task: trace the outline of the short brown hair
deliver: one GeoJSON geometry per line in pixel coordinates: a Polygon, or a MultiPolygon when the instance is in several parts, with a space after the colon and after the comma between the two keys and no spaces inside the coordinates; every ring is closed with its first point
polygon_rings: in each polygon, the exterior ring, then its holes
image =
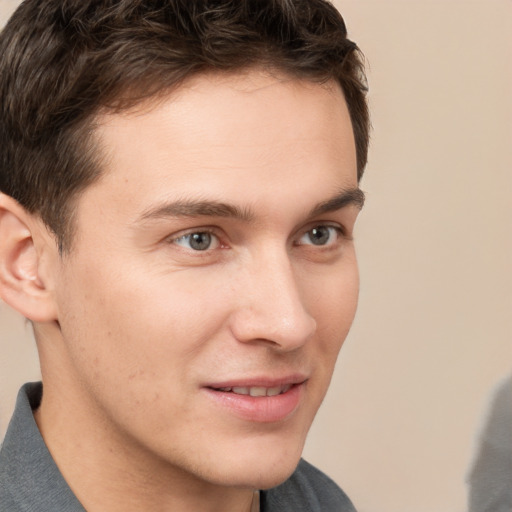
{"type": "Polygon", "coordinates": [[[94,119],[99,110],[111,109],[120,111],[177,86],[192,75],[208,71],[234,71],[260,64],[297,77],[321,82],[334,79],[341,85],[349,109],[356,143],[358,174],[361,178],[367,159],[369,135],[369,117],[366,99],[366,82],[361,55],[356,45],[348,39],[345,24],[339,12],[326,0],[25,0],[13,15],[0,36],[0,190],[16,199],[27,211],[38,214],[56,236],[61,252],[69,249],[71,240],[73,199],[102,173],[97,150],[93,142],[94,119]]]}

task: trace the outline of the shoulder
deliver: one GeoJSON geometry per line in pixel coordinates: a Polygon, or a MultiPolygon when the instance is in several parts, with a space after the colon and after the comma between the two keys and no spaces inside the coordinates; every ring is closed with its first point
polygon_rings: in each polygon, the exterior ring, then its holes
{"type": "Polygon", "coordinates": [[[262,512],[276,512],[284,510],[294,510],[294,512],[355,512],[355,508],[345,493],[326,475],[306,461],[301,460],[297,468],[290,478],[280,485],[262,493],[262,512]]]}

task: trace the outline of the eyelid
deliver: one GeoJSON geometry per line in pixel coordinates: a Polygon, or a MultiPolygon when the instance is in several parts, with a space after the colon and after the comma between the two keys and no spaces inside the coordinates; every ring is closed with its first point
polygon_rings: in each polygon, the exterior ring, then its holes
{"type": "Polygon", "coordinates": [[[338,221],[327,220],[323,221],[322,220],[318,220],[309,223],[304,227],[302,227],[298,233],[298,239],[302,238],[305,235],[312,230],[319,227],[323,227],[332,228],[336,230],[340,234],[338,235],[346,240],[352,240],[352,236],[350,230],[343,224],[338,221]]]}

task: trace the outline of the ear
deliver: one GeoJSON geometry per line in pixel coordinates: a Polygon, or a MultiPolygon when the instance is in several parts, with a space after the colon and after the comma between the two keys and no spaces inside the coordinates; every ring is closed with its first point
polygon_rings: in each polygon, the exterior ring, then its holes
{"type": "Polygon", "coordinates": [[[42,261],[43,254],[54,251],[50,244],[51,238],[47,233],[44,241],[46,228],[42,229],[42,222],[29,213],[14,199],[0,192],[0,297],[14,309],[33,322],[49,322],[57,319],[57,310],[50,284],[44,277],[42,261]]]}

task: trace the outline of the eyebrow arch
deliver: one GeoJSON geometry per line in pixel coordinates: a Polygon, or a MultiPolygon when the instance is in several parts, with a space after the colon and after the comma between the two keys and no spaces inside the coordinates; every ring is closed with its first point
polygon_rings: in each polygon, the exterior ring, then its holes
{"type": "Polygon", "coordinates": [[[339,195],[320,203],[313,208],[310,214],[310,218],[327,213],[339,210],[350,205],[354,205],[360,210],[363,208],[365,200],[365,195],[363,191],[357,187],[342,191],[339,195]]]}
{"type": "Polygon", "coordinates": [[[146,211],[140,216],[140,221],[171,217],[199,217],[203,216],[216,217],[228,217],[245,221],[249,221],[253,220],[254,216],[248,209],[242,209],[235,205],[225,203],[216,201],[199,201],[177,200],[178,201],[169,202],[146,211]]]}
{"type": "MultiPolygon", "coordinates": [[[[154,219],[163,219],[171,217],[227,217],[249,222],[253,221],[255,217],[253,213],[248,209],[239,207],[235,205],[222,202],[205,200],[200,201],[179,200],[162,204],[143,212],[139,219],[139,222],[154,219]]],[[[338,210],[350,205],[355,205],[359,210],[363,207],[365,199],[364,193],[358,188],[351,188],[332,198],[316,205],[310,212],[309,217],[313,217],[338,210]]]]}

